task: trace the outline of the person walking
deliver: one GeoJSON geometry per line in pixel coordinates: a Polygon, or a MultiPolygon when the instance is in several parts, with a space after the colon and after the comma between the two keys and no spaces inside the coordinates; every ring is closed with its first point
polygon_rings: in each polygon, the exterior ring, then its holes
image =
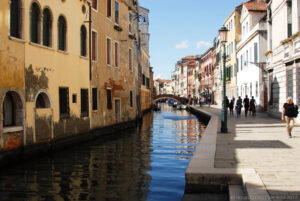
{"type": "Polygon", "coordinates": [[[254,98],[254,97],[253,95],[250,101],[250,116],[252,112],[252,116],[256,116],[256,102],[254,98]]]}
{"type": "Polygon", "coordinates": [[[230,102],[229,106],[230,112],[230,116],[233,116],[233,112],[234,104],[233,98],[230,102]]]}
{"type": "Polygon", "coordinates": [[[291,133],[294,127],[295,122],[294,118],[297,117],[298,113],[298,106],[294,104],[291,97],[289,97],[288,96],[287,101],[283,106],[282,113],[282,120],[285,120],[286,122],[287,135],[291,138],[292,138],[292,134],[291,133]]]}
{"type": "Polygon", "coordinates": [[[250,105],[248,96],[246,95],[243,101],[244,106],[245,110],[245,117],[247,117],[249,106],[250,105]]]}
{"type": "Polygon", "coordinates": [[[241,108],[243,107],[242,102],[242,100],[240,96],[239,96],[236,102],[236,112],[237,118],[239,118],[241,114],[241,108]]]}

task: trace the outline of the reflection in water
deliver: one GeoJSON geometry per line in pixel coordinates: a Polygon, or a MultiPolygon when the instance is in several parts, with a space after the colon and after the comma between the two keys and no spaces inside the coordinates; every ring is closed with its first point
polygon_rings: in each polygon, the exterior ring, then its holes
{"type": "Polygon", "coordinates": [[[67,200],[125,201],[164,200],[181,200],[184,190],[184,173],[201,134],[204,128],[195,117],[190,115],[184,111],[176,111],[167,106],[162,106],[162,112],[144,115],[142,128],[134,130],[128,130],[115,136],[102,138],[91,143],[75,146],[71,149],[61,151],[48,156],[36,159],[7,168],[0,169],[0,200],[9,200],[13,201],[22,200],[38,201],[39,200],[54,200],[58,201],[67,200]]]}

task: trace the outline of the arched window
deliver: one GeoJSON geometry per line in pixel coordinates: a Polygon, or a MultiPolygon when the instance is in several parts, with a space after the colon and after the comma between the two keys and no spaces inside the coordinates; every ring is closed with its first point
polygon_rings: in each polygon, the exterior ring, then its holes
{"type": "Polygon", "coordinates": [[[64,51],[66,50],[66,21],[64,17],[62,16],[60,16],[58,20],[58,49],[64,51]]]}
{"type": "Polygon", "coordinates": [[[40,43],[40,9],[37,3],[32,3],[31,6],[31,20],[30,18],[31,26],[31,42],[38,43],[40,43]]]}
{"type": "Polygon", "coordinates": [[[52,39],[51,41],[52,37],[52,16],[50,11],[47,7],[45,10],[44,8],[43,15],[43,45],[46,46],[50,47],[51,45],[52,39]]]}
{"type": "Polygon", "coordinates": [[[81,27],[80,33],[81,43],[81,56],[87,56],[87,33],[86,28],[83,24],[81,27]]]}
{"type": "Polygon", "coordinates": [[[21,1],[19,0],[11,0],[10,5],[10,36],[18,38],[22,38],[22,30],[21,32],[22,26],[22,8],[21,1]]]}
{"type": "Polygon", "coordinates": [[[49,98],[47,94],[42,92],[43,93],[39,93],[38,97],[37,95],[36,104],[36,108],[51,108],[51,106],[49,98]]]}
{"type": "Polygon", "coordinates": [[[15,111],[13,98],[11,94],[9,93],[7,93],[4,100],[3,107],[3,126],[13,126],[15,123],[15,111]]]}
{"type": "Polygon", "coordinates": [[[22,126],[23,124],[23,114],[24,114],[22,101],[18,93],[17,93],[13,91],[10,91],[6,93],[3,103],[3,125],[4,127],[11,126],[22,126]]]}

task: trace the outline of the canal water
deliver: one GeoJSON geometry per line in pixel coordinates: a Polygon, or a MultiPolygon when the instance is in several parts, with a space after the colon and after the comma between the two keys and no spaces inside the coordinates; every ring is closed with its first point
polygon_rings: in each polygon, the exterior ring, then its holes
{"type": "Polygon", "coordinates": [[[169,106],[164,104],[161,111],[148,114],[144,116],[141,128],[129,130],[82,145],[77,145],[71,148],[12,166],[0,169],[0,201],[7,201],[53,201],[84,200],[107,201],[181,201],[184,192],[185,182],[185,171],[203,132],[205,127],[196,117],[185,111],[178,111],[169,106]]]}

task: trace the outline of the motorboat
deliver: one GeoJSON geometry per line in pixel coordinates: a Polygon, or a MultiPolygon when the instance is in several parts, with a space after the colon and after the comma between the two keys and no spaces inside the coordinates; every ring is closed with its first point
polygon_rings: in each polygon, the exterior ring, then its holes
{"type": "Polygon", "coordinates": [[[156,111],[160,111],[161,109],[161,108],[158,104],[154,104],[153,106],[153,110],[156,111]]]}

